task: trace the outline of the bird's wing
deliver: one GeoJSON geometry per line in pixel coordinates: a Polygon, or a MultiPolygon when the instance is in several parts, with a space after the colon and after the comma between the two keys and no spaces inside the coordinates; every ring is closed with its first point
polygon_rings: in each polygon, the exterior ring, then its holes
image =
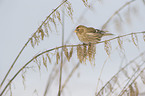
{"type": "Polygon", "coordinates": [[[86,33],[87,36],[92,37],[100,37],[98,38],[102,37],[102,34],[96,33],[86,33]]]}
{"type": "Polygon", "coordinates": [[[94,40],[96,40],[100,41],[102,36],[102,34],[96,33],[86,33],[87,38],[94,40]]]}
{"type": "Polygon", "coordinates": [[[91,36],[95,36],[95,33],[86,33],[86,35],[91,36]]]}
{"type": "Polygon", "coordinates": [[[88,27],[87,30],[88,33],[96,33],[96,29],[92,28],[93,27],[88,27]]]}

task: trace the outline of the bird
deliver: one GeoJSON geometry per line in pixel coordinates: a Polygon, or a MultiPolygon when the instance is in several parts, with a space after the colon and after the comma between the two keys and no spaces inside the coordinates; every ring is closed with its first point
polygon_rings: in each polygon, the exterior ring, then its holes
{"type": "Polygon", "coordinates": [[[79,40],[82,42],[83,42],[83,44],[98,43],[101,39],[104,35],[105,36],[114,35],[111,33],[109,33],[106,31],[101,30],[93,28],[94,27],[87,27],[83,25],[78,25],[80,26],[77,26],[74,32],[76,32],[76,36],[77,35],[79,40]]]}

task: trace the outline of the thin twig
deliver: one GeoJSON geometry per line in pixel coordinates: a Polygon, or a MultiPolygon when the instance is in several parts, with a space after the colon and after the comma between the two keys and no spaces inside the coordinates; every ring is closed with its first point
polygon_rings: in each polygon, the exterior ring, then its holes
{"type": "Polygon", "coordinates": [[[113,13],[113,14],[106,22],[102,27],[102,29],[105,29],[107,25],[115,15],[117,15],[121,10],[134,1],[136,0],[132,0],[126,3],[122,6],[116,11],[113,13]]]}
{"type": "MultiPolygon", "coordinates": [[[[30,41],[32,37],[31,36],[22,48],[20,52],[18,54],[16,58],[9,69],[5,76],[0,85],[0,89],[1,88],[7,77],[15,64],[21,54],[30,41]]],[[[60,7],[68,0],[64,0],[61,4],[50,13],[48,17],[47,15],[47,17],[38,28],[36,32],[34,34],[41,28],[52,14],[60,7]]],[[[33,35],[32,34],[32,36],[33,36],[33,35]]]]}

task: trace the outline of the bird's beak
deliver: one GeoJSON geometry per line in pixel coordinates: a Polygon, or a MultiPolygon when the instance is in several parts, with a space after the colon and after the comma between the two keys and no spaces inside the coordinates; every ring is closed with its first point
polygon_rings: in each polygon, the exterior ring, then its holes
{"type": "Polygon", "coordinates": [[[74,32],[76,33],[78,31],[75,30],[74,32]]]}

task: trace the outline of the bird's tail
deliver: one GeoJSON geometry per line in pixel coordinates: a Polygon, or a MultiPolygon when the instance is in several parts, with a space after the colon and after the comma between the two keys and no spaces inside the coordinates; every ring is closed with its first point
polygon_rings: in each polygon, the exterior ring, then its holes
{"type": "Polygon", "coordinates": [[[103,36],[113,35],[115,34],[105,32],[101,32],[103,33],[103,36]]]}
{"type": "Polygon", "coordinates": [[[103,36],[113,35],[115,35],[111,33],[107,33],[109,32],[107,31],[96,29],[97,33],[103,34],[103,36]]]}

